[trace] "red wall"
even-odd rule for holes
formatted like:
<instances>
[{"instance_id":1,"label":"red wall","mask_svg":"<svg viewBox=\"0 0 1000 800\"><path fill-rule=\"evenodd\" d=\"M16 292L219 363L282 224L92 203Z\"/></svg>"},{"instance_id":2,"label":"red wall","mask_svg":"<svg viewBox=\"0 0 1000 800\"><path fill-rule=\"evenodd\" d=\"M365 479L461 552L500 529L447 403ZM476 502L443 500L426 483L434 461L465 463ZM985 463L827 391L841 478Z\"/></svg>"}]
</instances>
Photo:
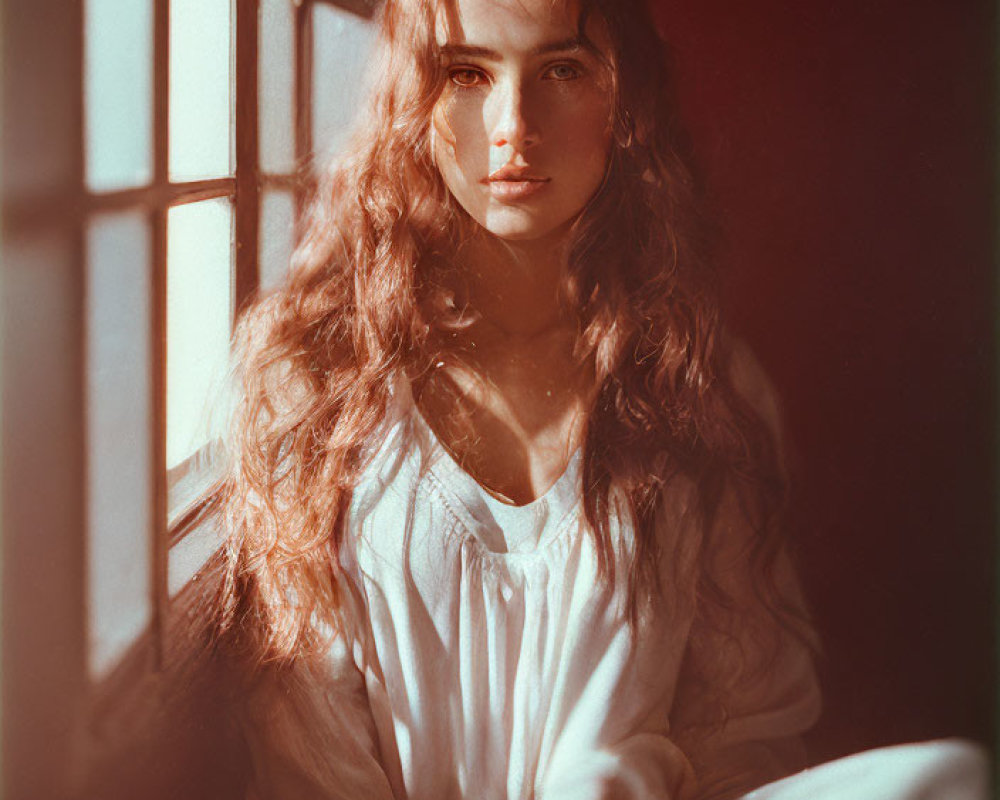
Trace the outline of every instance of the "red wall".
<instances>
[{"instance_id":1,"label":"red wall","mask_svg":"<svg viewBox=\"0 0 1000 800\"><path fill-rule=\"evenodd\" d=\"M675 47L682 104L728 234L732 319L757 351L783 397L797 481L793 518L805 583L824 637L827 712L813 739L818 757L882 743L957 734L988 740L992 726L993 382L993 11L989 2L919 0L657 0L663 27Z\"/></svg>"}]
</instances>

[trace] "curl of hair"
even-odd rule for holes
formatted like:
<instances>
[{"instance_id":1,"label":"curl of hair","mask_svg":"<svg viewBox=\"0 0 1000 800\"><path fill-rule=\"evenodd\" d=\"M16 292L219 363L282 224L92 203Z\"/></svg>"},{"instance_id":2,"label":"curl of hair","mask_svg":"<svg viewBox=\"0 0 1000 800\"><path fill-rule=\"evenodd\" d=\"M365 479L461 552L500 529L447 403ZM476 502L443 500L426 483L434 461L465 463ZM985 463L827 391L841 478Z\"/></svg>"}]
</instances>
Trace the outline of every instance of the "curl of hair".
<instances>
[{"instance_id":1,"label":"curl of hair","mask_svg":"<svg viewBox=\"0 0 1000 800\"><path fill-rule=\"evenodd\" d=\"M277 660L294 657L339 629L338 611L347 602L337 568L344 510L386 409L393 375L420 376L438 357L435 331L447 324L447 306L436 287L470 221L448 193L431 159L430 118L444 79L435 29L455 13L447 0L387 0L380 11L381 29L370 112L357 130L348 154L322 177L287 285L251 305L238 324L233 351L241 397L230 431L231 462L218 491L228 538L222 626L257 635L257 651ZM584 505L604 581L627 580L632 619L656 585L657 542L655 521L664 486L680 474L692 479L707 532L726 488L735 488L755 533L754 565L765 601L780 612L768 575L780 542L775 519L784 490L774 440L763 421L734 388L729 366L731 349L720 321L717 277L699 184L692 170L666 76L665 49L643 0L580 0L580 35L590 17L600 20L609 35L614 82L613 141L606 181L574 224L562 299L579 314L578 356L595 365L598 389L588 420L584 448ZM617 496L625 499L637 533L628 576L615 576L611 524ZM718 604L728 602L701 556L696 590Z\"/></svg>"}]
</instances>

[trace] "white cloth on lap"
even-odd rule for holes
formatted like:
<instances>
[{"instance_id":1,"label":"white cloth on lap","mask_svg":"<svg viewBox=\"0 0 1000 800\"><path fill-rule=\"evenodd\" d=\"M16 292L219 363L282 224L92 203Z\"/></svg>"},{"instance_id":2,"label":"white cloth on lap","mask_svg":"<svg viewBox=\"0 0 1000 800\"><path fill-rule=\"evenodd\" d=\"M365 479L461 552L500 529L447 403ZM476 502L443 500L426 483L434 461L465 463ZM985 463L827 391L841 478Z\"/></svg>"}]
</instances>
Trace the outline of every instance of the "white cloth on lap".
<instances>
[{"instance_id":1,"label":"white cloth on lap","mask_svg":"<svg viewBox=\"0 0 1000 800\"><path fill-rule=\"evenodd\" d=\"M743 800L989 800L989 778L988 759L983 748L963 740L942 740L888 747L863 752L820 765L763 787L744 795Z\"/></svg>"}]
</instances>

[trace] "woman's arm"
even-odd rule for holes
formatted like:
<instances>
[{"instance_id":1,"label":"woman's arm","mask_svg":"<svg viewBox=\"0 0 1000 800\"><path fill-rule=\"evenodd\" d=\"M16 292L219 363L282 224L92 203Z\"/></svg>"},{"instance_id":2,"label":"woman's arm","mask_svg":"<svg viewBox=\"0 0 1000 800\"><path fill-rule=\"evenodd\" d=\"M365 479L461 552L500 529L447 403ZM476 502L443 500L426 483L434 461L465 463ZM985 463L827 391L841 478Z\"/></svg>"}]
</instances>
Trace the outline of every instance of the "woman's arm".
<instances>
[{"instance_id":1,"label":"woman's arm","mask_svg":"<svg viewBox=\"0 0 1000 800\"><path fill-rule=\"evenodd\" d=\"M269 670L256 681L244 704L241 723L251 754L254 771L250 800L392 800L393 793L380 761L376 736L363 676L354 663L343 638L337 638L323 658L277 670Z\"/></svg>"},{"instance_id":2,"label":"woman's arm","mask_svg":"<svg viewBox=\"0 0 1000 800\"><path fill-rule=\"evenodd\" d=\"M699 596L671 714L674 737L691 759L697 778L697 797L724 800L805 766L805 756L799 735L813 725L820 712L820 692L812 661L819 642L810 622L801 590L786 547L780 548L768 569L754 562L757 536L733 487L724 492L706 541L706 566L723 600ZM734 387L767 427L778 455L779 465L783 464L784 444L778 398L769 380L749 349L738 341L734 346L729 375ZM765 575L772 591L765 592Z\"/></svg>"},{"instance_id":3,"label":"woman's arm","mask_svg":"<svg viewBox=\"0 0 1000 800\"><path fill-rule=\"evenodd\" d=\"M661 542L663 599L649 626L637 631L632 646L633 671L630 683L605 692L589 714L578 714L577 728L564 731L565 745L552 765L539 796L542 800L589 798L600 800L726 800L804 766L804 753L798 736L812 725L819 713L820 696L812 660L815 640L791 561L780 549L769 571L753 565L756 534L732 486L722 493L707 531L697 511L696 488L680 477L666 486L659 524ZM748 352L739 348L733 362L733 384L766 425L780 448L777 404L769 383ZM648 686L664 686L666 694L650 702ZM598 669L590 666L587 682L598 683ZM770 574L771 593L761 591L764 574ZM709 574L716 590L709 590L698 574ZM595 726L604 728L600 736L585 739ZM635 707L635 697L643 698L644 707Z\"/></svg>"},{"instance_id":4,"label":"woman's arm","mask_svg":"<svg viewBox=\"0 0 1000 800\"><path fill-rule=\"evenodd\" d=\"M671 713L672 737L689 759L694 770L697 788L692 795L700 800L727 800L805 766L805 754L799 736L814 724L820 712L820 694L812 660L811 634L805 622L801 598L789 560L779 556L775 579L780 601L794 617L782 624L759 598L747 575L745 553L738 546L722 556L731 562L721 575L732 605L699 611L693 623Z\"/></svg>"},{"instance_id":5,"label":"woman's arm","mask_svg":"<svg viewBox=\"0 0 1000 800\"><path fill-rule=\"evenodd\" d=\"M637 642L633 668L624 670L622 685L602 687L599 663L588 670L587 683L576 712L561 736L562 741L538 794L540 800L728 800L804 766L804 752L798 736L814 724L820 709L820 696L812 661L811 635L804 620L785 627L759 598L747 571L746 534L735 524L727 547L714 555L716 575L731 602L722 606L703 599L686 624L680 615L661 618L660 633L646 632L660 641ZM790 612L802 609L800 593L788 558L778 557L775 580L778 595ZM661 699L645 693L651 685L664 685L669 695ZM635 696L649 706L636 707Z\"/></svg>"}]
</instances>

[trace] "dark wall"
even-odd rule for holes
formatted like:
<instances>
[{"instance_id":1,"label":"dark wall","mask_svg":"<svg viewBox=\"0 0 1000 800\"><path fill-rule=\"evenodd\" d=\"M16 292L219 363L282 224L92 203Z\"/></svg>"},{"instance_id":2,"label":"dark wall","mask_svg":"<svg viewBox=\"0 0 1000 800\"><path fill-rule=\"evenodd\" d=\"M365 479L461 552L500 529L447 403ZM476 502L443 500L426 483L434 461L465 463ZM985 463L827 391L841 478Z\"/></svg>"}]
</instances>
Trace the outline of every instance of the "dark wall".
<instances>
[{"instance_id":1,"label":"dark wall","mask_svg":"<svg viewBox=\"0 0 1000 800\"><path fill-rule=\"evenodd\" d=\"M980 0L947 3L927 0L658 0L664 28L676 48L682 104L728 234L732 319L757 352L783 398L796 481L792 526L800 546L803 578L825 641L826 713L812 741L818 757L826 757L877 744L958 734L988 741L992 734L992 601L994 500L992 188L993 184L993 8Z\"/></svg>"}]
</instances>

